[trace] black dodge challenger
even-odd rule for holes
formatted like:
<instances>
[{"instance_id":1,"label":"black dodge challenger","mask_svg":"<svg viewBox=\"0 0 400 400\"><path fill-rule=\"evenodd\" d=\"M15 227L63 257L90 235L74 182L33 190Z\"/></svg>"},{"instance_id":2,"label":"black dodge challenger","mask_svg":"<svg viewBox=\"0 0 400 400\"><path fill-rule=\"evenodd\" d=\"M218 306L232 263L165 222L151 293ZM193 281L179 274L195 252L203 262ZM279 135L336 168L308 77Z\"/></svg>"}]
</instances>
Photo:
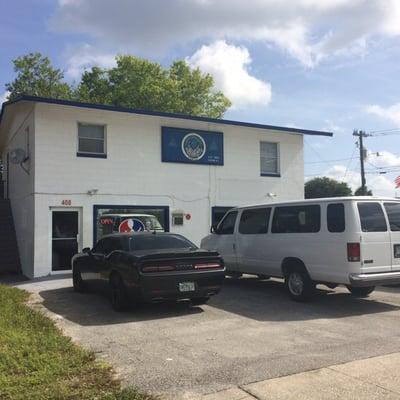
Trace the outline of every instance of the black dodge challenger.
<instances>
[{"instance_id":1,"label":"black dodge challenger","mask_svg":"<svg viewBox=\"0 0 400 400\"><path fill-rule=\"evenodd\" d=\"M134 306L142 302L150 302L172 300L189 299L195 305L205 304L210 296L219 292L225 275L225 269L223 260L217 252L200 249L181 235L169 233L135 232L137 233L122 233L108 235L99 240L93 249L86 248L72 258L73 282L74 291L83 292L89 287L106 290L110 294L111 304L116 311L123 311L129 306Z\"/></svg>"}]
</instances>

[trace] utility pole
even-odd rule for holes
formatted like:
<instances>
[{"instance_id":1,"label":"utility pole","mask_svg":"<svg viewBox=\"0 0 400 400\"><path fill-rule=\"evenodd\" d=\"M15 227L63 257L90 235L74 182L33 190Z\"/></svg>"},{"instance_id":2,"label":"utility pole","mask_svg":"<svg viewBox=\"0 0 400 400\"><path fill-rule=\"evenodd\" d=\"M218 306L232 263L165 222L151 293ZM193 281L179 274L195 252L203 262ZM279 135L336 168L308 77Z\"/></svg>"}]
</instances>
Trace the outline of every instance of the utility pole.
<instances>
[{"instance_id":1,"label":"utility pole","mask_svg":"<svg viewBox=\"0 0 400 400\"><path fill-rule=\"evenodd\" d=\"M364 196L366 193L366 183L364 165L364 160L366 157L366 149L364 149L363 144L363 138L366 137L371 136L360 130L359 131L355 130L353 132L353 136L359 137L358 138L359 149L360 159L361 183L361 187L362 193Z\"/></svg>"}]
</instances>

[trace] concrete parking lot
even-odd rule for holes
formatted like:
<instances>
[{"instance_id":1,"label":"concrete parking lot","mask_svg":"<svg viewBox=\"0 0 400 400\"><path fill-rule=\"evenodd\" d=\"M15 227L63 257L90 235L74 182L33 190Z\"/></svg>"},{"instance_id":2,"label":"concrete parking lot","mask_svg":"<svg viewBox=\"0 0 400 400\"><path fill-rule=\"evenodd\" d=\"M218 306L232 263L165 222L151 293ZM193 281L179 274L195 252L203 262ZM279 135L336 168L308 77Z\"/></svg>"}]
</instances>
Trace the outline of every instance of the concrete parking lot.
<instances>
[{"instance_id":1,"label":"concrete parking lot","mask_svg":"<svg viewBox=\"0 0 400 400\"><path fill-rule=\"evenodd\" d=\"M191 399L199 395L250 384L259 381L316 369L342 363L400 351L400 287L381 287L367 299L355 299L343 288L329 290L322 287L314 302L305 304L295 303L288 299L281 281L277 280L261 281L249 276L236 281L227 279L221 293L213 298L207 306L191 307L184 304L148 305L137 311L119 314L112 311L107 299L95 294L77 294L72 291L70 276L52 279L18 283L18 286L37 293L36 299L57 321L67 334L114 365L122 381L153 393L161 393L172 399Z\"/></svg>"}]
</instances>

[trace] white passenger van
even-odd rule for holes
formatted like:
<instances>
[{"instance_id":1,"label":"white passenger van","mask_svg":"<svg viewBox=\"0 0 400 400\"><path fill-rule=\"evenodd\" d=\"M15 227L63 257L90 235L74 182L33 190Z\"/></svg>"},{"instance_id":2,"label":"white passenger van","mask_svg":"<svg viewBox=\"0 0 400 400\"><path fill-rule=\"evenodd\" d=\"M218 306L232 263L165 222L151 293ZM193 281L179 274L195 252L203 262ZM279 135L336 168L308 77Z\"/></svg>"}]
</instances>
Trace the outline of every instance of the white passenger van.
<instances>
[{"instance_id":1,"label":"white passenger van","mask_svg":"<svg viewBox=\"0 0 400 400\"><path fill-rule=\"evenodd\" d=\"M376 285L400 283L400 200L391 198L359 197L314 199L240 207L228 211L219 224L211 229L212 233L202 240L200 247L211 250L217 250L224 258L228 276L240 277L243 273L257 275L261 278L276 277L284 278L289 295L295 300L307 300L314 294L316 284L321 283L333 288L340 284L345 285L354 296L368 296L374 289Z\"/></svg>"}]
</instances>

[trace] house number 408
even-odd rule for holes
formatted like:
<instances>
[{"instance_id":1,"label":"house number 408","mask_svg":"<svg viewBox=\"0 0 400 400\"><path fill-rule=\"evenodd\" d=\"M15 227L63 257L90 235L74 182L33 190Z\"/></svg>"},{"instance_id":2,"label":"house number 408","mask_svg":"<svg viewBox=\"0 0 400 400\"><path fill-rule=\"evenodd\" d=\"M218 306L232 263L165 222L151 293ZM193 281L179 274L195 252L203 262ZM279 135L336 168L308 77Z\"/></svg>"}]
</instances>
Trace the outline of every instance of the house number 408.
<instances>
[{"instance_id":1,"label":"house number 408","mask_svg":"<svg viewBox=\"0 0 400 400\"><path fill-rule=\"evenodd\" d=\"M72 203L72 201L68 199L63 199L65 200L62 200L61 204L65 206L70 206Z\"/></svg>"}]
</instances>

